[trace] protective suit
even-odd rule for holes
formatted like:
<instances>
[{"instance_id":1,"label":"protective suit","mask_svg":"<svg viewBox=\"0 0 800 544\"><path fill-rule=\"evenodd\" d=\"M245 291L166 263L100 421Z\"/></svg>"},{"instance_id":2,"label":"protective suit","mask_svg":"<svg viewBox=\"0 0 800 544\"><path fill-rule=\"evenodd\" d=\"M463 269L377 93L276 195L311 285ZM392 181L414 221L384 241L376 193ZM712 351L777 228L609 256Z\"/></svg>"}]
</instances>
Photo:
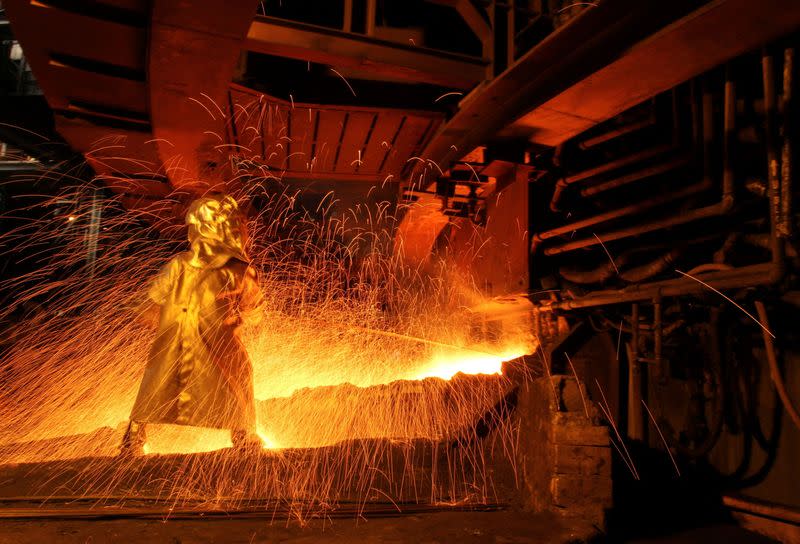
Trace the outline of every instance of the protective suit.
<instances>
[{"instance_id":1,"label":"protective suit","mask_svg":"<svg viewBox=\"0 0 800 544\"><path fill-rule=\"evenodd\" d=\"M245 320L259 317L262 298L255 270L251 267L244 251L245 229L236 202L230 196L200 198L193 202L186 215L191 249L172 258L162 270L149 291L149 299L160 307L159 325L156 339L150 351L148 363L130 418L131 422L123 442L122 453L140 453L145 441L145 423L162 423L231 429L234 445L257 442L252 369L247 353L238 337L237 330Z\"/></svg>"}]
</instances>

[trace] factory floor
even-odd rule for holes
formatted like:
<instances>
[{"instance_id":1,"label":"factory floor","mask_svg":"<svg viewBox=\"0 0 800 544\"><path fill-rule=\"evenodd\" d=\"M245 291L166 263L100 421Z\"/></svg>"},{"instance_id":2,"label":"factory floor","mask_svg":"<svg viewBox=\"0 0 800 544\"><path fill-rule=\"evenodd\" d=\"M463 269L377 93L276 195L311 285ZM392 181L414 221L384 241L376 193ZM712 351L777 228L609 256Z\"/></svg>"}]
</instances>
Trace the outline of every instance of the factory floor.
<instances>
[{"instance_id":1,"label":"factory floor","mask_svg":"<svg viewBox=\"0 0 800 544\"><path fill-rule=\"evenodd\" d=\"M257 518L245 519L179 519L166 521L147 519L37 519L17 520L5 519L0 522L0 544L52 543L91 544L124 542L156 544L223 543L237 544L270 543L307 544L326 543L505 543L573 543L595 541L618 541L613 538L603 537L589 524L572 522L546 515L533 515L507 511L493 512L440 512L401 516L327 521L315 520L303 526L296 521ZM734 526L721 525L682 531L676 534L644 540L631 540L640 543L662 543L671 542L704 544L713 541L747 544L765 543L769 540Z\"/></svg>"},{"instance_id":2,"label":"factory floor","mask_svg":"<svg viewBox=\"0 0 800 544\"><path fill-rule=\"evenodd\" d=\"M324 522L315 520L302 527L297 521L261 519L183 519L166 521L135 519L96 520L3 520L0 524L0 544L50 543L54 544L69 543L93 544L117 542L158 544L219 543L233 544L270 543L410 543L560 543L586 541L597 533L589 524L569 523L551 516L522 515L512 511L495 512L443 512L360 519L340 519Z\"/></svg>"}]
</instances>

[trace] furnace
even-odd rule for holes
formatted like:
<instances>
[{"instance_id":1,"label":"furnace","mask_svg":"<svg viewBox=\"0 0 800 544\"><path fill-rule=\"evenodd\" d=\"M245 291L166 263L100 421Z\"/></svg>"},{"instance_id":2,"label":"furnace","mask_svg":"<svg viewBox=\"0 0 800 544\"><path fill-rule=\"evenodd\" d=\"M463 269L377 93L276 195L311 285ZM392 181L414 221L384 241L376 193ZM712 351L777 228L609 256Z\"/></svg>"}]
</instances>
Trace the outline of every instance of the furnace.
<instances>
[{"instance_id":1,"label":"furnace","mask_svg":"<svg viewBox=\"0 0 800 544\"><path fill-rule=\"evenodd\" d=\"M423 0L111 1L3 1L0 127L0 488L0 538L16 542L358 540L490 542L644 541L653 537L797 541L800 512L796 463L800 434L797 358L798 228L795 190L798 128L796 76L800 5L792 0L672 2L620 0ZM162 305L158 332L141 317L149 299Z\"/></svg>"}]
</instances>

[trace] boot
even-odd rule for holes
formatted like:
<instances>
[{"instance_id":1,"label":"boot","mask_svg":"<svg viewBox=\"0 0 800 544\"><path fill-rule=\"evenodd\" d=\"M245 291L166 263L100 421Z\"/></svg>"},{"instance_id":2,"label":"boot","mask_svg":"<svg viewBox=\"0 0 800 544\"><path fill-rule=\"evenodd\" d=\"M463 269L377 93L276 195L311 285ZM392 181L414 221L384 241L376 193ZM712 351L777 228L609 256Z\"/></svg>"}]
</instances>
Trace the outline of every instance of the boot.
<instances>
[{"instance_id":1,"label":"boot","mask_svg":"<svg viewBox=\"0 0 800 544\"><path fill-rule=\"evenodd\" d=\"M124 435L120 449L120 456L127 457L139 456L144 455L144 446L146 442L146 424L131 420Z\"/></svg>"}]
</instances>

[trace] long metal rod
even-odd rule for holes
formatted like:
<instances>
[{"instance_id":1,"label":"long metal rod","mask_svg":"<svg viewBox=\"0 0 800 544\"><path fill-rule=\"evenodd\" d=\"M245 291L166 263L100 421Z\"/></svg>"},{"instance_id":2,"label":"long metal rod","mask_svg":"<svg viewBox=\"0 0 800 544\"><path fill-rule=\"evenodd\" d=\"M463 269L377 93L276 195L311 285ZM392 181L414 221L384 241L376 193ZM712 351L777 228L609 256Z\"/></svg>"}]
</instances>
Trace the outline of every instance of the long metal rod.
<instances>
[{"instance_id":1,"label":"long metal rod","mask_svg":"<svg viewBox=\"0 0 800 544\"><path fill-rule=\"evenodd\" d=\"M92 191L90 213L90 219L87 231L87 255L86 259L89 270L90 277L94 277L96 268L98 245L101 221L101 200L100 196L101 189L96 188Z\"/></svg>"},{"instance_id":2,"label":"long metal rod","mask_svg":"<svg viewBox=\"0 0 800 544\"><path fill-rule=\"evenodd\" d=\"M347 332L358 332L372 335L390 337L410 342L445 348L456 351L467 351L483 355L497 356L500 354L468 347L464 347L410 335L409 335L365 327L354 326L323 320L311 318L299 318L305 321L318 323L322 323L343 329ZM293 315L292 319L299 319Z\"/></svg>"},{"instance_id":3,"label":"long metal rod","mask_svg":"<svg viewBox=\"0 0 800 544\"><path fill-rule=\"evenodd\" d=\"M375 34L377 11L376 0L366 0L366 11L365 34L368 36L374 36Z\"/></svg>"},{"instance_id":4,"label":"long metal rod","mask_svg":"<svg viewBox=\"0 0 800 544\"><path fill-rule=\"evenodd\" d=\"M687 155L683 155L659 164L645 168L623 176L607 181L589 186L581 189L580 196L592 196L606 191L615 189L643 179L647 179L687 165L691 163L691 156Z\"/></svg>"},{"instance_id":5,"label":"long metal rod","mask_svg":"<svg viewBox=\"0 0 800 544\"><path fill-rule=\"evenodd\" d=\"M783 141L781 163L781 219L779 227L779 235L786 237L791 237L793 233L792 201L793 162L793 148L797 119L795 109L796 98L794 97L793 84L795 67L794 63L795 49L791 47L784 50L783 85Z\"/></svg>"},{"instance_id":6,"label":"long metal rod","mask_svg":"<svg viewBox=\"0 0 800 544\"><path fill-rule=\"evenodd\" d=\"M642 384L641 367L639 361L639 303L633 303L631 316L632 324L632 331L628 373L629 384L628 385L628 436L633 439L643 439L644 435L643 426L644 421L642 410Z\"/></svg>"},{"instance_id":7,"label":"long metal rod","mask_svg":"<svg viewBox=\"0 0 800 544\"><path fill-rule=\"evenodd\" d=\"M660 294L664 297L677 296L707 292L708 288L697 282L688 278L678 278L676 279L631 286L622 290L601 292L576 299L546 303L539 307L543 310L569 310L649 300ZM783 270L777 270L773 263L763 263L734 269L710 273L700 277L704 282L719 290L723 290L747 286L770 285L780 280L783 275Z\"/></svg>"},{"instance_id":8,"label":"long metal rod","mask_svg":"<svg viewBox=\"0 0 800 544\"><path fill-rule=\"evenodd\" d=\"M655 380L659 380L663 378L662 357L663 330L662 313L662 304L661 297L657 296L653 301L653 309L654 315L653 328L654 358L655 362L652 368L652 375Z\"/></svg>"},{"instance_id":9,"label":"long metal rod","mask_svg":"<svg viewBox=\"0 0 800 544\"><path fill-rule=\"evenodd\" d=\"M726 77L724 89L724 118L723 161L723 198L728 197L732 199L735 197L734 175L736 163L736 92L731 66L726 66Z\"/></svg>"},{"instance_id":10,"label":"long metal rod","mask_svg":"<svg viewBox=\"0 0 800 544\"><path fill-rule=\"evenodd\" d=\"M344 9L343 32L352 32L352 20L353 0L344 0L343 11Z\"/></svg>"},{"instance_id":11,"label":"long metal rod","mask_svg":"<svg viewBox=\"0 0 800 544\"><path fill-rule=\"evenodd\" d=\"M762 69L765 115L765 129L767 149L767 192L769 201L770 225L770 239L775 241L778 237L778 225L781 207L780 202L781 197L780 186L780 168L776 129L777 101L777 91L775 81L774 57L765 49L762 55ZM773 257L783 259L783 255L781 251L782 246L778 244L779 255L773 255Z\"/></svg>"},{"instance_id":12,"label":"long metal rod","mask_svg":"<svg viewBox=\"0 0 800 544\"><path fill-rule=\"evenodd\" d=\"M769 201L770 235L770 241L772 252L772 262L777 266L783 266L785 255L785 247L779 234L779 227L781 206L780 175L779 156L775 120L777 112L777 95L773 59L767 50L764 50L762 57L762 75L765 110L765 126L767 149L767 194Z\"/></svg>"},{"instance_id":13,"label":"long metal rod","mask_svg":"<svg viewBox=\"0 0 800 544\"><path fill-rule=\"evenodd\" d=\"M644 161L668 152L674 148L671 144L659 146L629 155L611 162L562 178L556 183L550 205L550 211L557 212L561 210L560 201L568 186L581 182L611 171Z\"/></svg>"},{"instance_id":14,"label":"long metal rod","mask_svg":"<svg viewBox=\"0 0 800 544\"><path fill-rule=\"evenodd\" d=\"M712 183L706 179L675 192L659 196L594 216L543 232L535 234L532 238L532 250L536 249L538 245L545 240L568 233L623 217L643 212L667 203L673 202L711 189Z\"/></svg>"},{"instance_id":15,"label":"long metal rod","mask_svg":"<svg viewBox=\"0 0 800 544\"><path fill-rule=\"evenodd\" d=\"M652 126L656 123L656 116L652 114L645 119L618 127L598 135L582 141L578 144L579 148L583 150L589 149L617 138L624 135Z\"/></svg>"},{"instance_id":16,"label":"long metal rod","mask_svg":"<svg viewBox=\"0 0 800 544\"><path fill-rule=\"evenodd\" d=\"M748 497L747 499L738 496L724 495L722 498L722 503L731 509L747 513L751 513L765 518L782 522L787 522L792 525L791 532L796 535L796 526L800 525L800 509L793 508L783 505L755 499Z\"/></svg>"},{"instance_id":17,"label":"long metal rod","mask_svg":"<svg viewBox=\"0 0 800 544\"><path fill-rule=\"evenodd\" d=\"M235 509L214 509L201 506L178 508L171 504L162 504L151 506L127 506L111 511L98 507L94 504L83 504L78 507L73 506L77 498L64 498L70 502L67 506L52 506L50 497L14 497L13 501L26 502L39 501L48 503L47 507L37 504L19 507L7 506L0 510L0 520L36 520L40 522L50 520L100 520L145 519L162 521L167 517L172 520L221 519L291 519L296 515L291 509L278 507L278 501L267 499L256 501L257 505L240 507ZM420 513L449 512L488 512L504 510L508 506L502 503L463 506L459 505L451 506L436 504L429 505L406 502L369 502L365 503L349 503L341 508L326 513L326 517L345 519L353 519L356 513L368 517L395 517ZM108 497L97 497L97 501L108 501Z\"/></svg>"},{"instance_id":18,"label":"long metal rod","mask_svg":"<svg viewBox=\"0 0 800 544\"><path fill-rule=\"evenodd\" d=\"M599 244L598 238L606 243L683 225L698 220L716 217L729 213L733 207L733 199L725 196L722 201L716 204L694 210L686 214L674 216L634 227L602 233L596 236L574 241L545 249L544 254L548 256L556 255L583 248L595 246Z\"/></svg>"}]
</instances>

